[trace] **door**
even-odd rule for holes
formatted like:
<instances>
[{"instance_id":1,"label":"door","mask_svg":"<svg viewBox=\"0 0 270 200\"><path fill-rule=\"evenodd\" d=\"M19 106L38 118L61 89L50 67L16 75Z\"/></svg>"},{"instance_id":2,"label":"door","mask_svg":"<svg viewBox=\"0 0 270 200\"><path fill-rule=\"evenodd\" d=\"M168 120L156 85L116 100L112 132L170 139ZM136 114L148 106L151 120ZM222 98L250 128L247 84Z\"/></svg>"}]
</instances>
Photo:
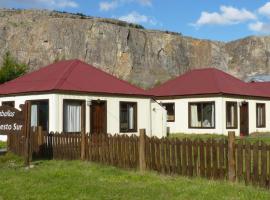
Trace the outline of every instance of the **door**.
<instances>
[{"instance_id":1,"label":"door","mask_svg":"<svg viewBox=\"0 0 270 200\"><path fill-rule=\"evenodd\" d=\"M91 112L90 116L91 120L91 124L90 125L91 129L91 133L96 133L98 134L103 133L107 133L107 122L106 101L92 101L90 112Z\"/></svg>"},{"instance_id":2,"label":"door","mask_svg":"<svg viewBox=\"0 0 270 200\"><path fill-rule=\"evenodd\" d=\"M240 107L240 136L248 136L249 134L249 115L248 113L249 107L247 102L244 102Z\"/></svg>"}]
</instances>

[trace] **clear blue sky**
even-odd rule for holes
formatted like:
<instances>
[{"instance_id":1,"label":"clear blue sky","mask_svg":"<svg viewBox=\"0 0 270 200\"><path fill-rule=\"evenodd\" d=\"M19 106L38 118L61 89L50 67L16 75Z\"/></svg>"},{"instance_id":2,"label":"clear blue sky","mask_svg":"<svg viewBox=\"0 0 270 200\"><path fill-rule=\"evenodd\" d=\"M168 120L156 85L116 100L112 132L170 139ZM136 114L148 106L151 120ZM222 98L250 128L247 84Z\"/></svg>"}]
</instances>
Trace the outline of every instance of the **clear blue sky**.
<instances>
[{"instance_id":1,"label":"clear blue sky","mask_svg":"<svg viewBox=\"0 0 270 200\"><path fill-rule=\"evenodd\" d=\"M270 34L270 1L260 0L171 0L103 0L99 1L95 0L0 0L0 7L13 8L26 8L53 9L62 11L83 13L87 15L94 16L121 19L126 21L133 22L143 25L145 28L165 30L179 32L185 35L198 38L215 40L228 41L233 40L251 35L265 35Z\"/></svg>"}]
</instances>

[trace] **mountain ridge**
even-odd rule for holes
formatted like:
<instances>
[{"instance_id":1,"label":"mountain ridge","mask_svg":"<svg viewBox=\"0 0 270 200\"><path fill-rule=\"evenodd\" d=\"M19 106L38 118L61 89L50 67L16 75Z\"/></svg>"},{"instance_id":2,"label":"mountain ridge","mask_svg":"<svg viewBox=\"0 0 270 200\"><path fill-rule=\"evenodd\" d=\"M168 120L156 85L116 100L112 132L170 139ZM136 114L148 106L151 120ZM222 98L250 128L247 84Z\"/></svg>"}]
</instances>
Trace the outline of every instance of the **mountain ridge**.
<instances>
[{"instance_id":1,"label":"mountain ridge","mask_svg":"<svg viewBox=\"0 0 270 200\"><path fill-rule=\"evenodd\" d=\"M21 62L27 63L32 71L61 59L80 59L122 79L144 88L149 88L162 83L167 80L174 77L196 68L209 67L215 67L231 74L243 80L251 76L270 73L270 36L250 36L240 39L227 42L198 39L188 36L184 36L180 33L166 31L152 30L144 29L141 25L133 24L113 19L102 18L87 16L80 13L72 14L63 12L43 10L22 10L0 9L0 64L4 53L10 51Z\"/></svg>"}]
</instances>

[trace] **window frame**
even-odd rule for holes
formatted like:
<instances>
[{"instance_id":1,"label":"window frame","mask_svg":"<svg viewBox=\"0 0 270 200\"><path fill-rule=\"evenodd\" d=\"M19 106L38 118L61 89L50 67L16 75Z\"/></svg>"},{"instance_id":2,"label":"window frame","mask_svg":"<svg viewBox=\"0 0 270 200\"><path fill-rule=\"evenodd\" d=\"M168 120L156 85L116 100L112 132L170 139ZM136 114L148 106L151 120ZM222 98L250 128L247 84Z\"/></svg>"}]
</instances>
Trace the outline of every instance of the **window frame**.
<instances>
[{"instance_id":1,"label":"window frame","mask_svg":"<svg viewBox=\"0 0 270 200\"><path fill-rule=\"evenodd\" d=\"M266 128L266 104L264 103L256 103L256 128ZM257 124L259 123L258 116L258 110L259 106L263 106L263 124L261 125Z\"/></svg>"},{"instance_id":2,"label":"window frame","mask_svg":"<svg viewBox=\"0 0 270 200\"><path fill-rule=\"evenodd\" d=\"M215 129L216 125L216 115L215 117L216 112L216 108L215 101L199 101L197 102L188 102L188 128L191 129ZM191 124L191 106L195 104L213 104L214 106L214 125L210 127L206 127L200 126L202 127L192 127ZM201 119L203 116L202 114ZM202 111L201 113L203 113Z\"/></svg>"},{"instance_id":3,"label":"window frame","mask_svg":"<svg viewBox=\"0 0 270 200\"><path fill-rule=\"evenodd\" d=\"M47 132L49 132L50 128L50 106L49 101L50 103L49 99L35 99L37 100L32 100L28 101L30 102L30 108L33 104L37 104L39 102L47 102L48 104L48 125L47 130L48 128ZM37 121L39 122L39 116L37 116L38 118L37 117L38 120Z\"/></svg>"},{"instance_id":4,"label":"window frame","mask_svg":"<svg viewBox=\"0 0 270 200\"><path fill-rule=\"evenodd\" d=\"M226 123L225 121L226 125L226 129L237 129L238 127L238 109L237 102L235 101L226 101L225 109L226 117ZM234 108L236 109L235 116L234 115L235 120L234 121L235 125L230 127L228 125L228 117L227 108L228 104L234 104Z\"/></svg>"},{"instance_id":5,"label":"window frame","mask_svg":"<svg viewBox=\"0 0 270 200\"><path fill-rule=\"evenodd\" d=\"M63 99L62 112L62 132L64 133L73 134L73 133L77 134L82 132L86 130L85 127L86 129L86 101L82 99ZM81 108L81 131L77 132L71 132L65 131L65 122L64 118L65 114L65 110L64 108L66 103L70 103L71 102L80 102Z\"/></svg>"},{"instance_id":6,"label":"window frame","mask_svg":"<svg viewBox=\"0 0 270 200\"><path fill-rule=\"evenodd\" d=\"M175 122L175 102L168 102L164 103L161 103L162 107L164 107L168 114L168 109L167 111L166 105L171 104L173 104L173 110L174 114L173 112L174 119L172 120L168 120L168 119L167 117L167 122Z\"/></svg>"},{"instance_id":7,"label":"window frame","mask_svg":"<svg viewBox=\"0 0 270 200\"><path fill-rule=\"evenodd\" d=\"M7 106L15 108L15 101L2 101L1 104L1 106ZM13 104L13 106L5 105L3 104L9 104L9 103Z\"/></svg>"},{"instance_id":8,"label":"window frame","mask_svg":"<svg viewBox=\"0 0 270 200\"><path fill-rule=\"evenodd\" d=\"M125 101L120 101L119 104L119 128L120 132L124 133L128 133L137 132L138 130L138 110L137 112L138 108L138 104L137 102ZM134 122L133 120L134 125L134 129L121 129L121 105L123 104L131 104L135 106L134 109Z\"/></svg>"}]
</instances>

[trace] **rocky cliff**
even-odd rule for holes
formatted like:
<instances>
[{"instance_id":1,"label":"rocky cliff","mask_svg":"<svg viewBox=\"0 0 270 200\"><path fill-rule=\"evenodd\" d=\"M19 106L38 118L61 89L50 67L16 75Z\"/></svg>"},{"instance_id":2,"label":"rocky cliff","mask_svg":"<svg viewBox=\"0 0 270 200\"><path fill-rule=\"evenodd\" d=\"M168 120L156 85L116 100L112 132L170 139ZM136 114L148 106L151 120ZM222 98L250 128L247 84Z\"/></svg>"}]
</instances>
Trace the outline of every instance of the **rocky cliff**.
<instances>
[{"instance_id":1,"label":"rocky cliff","mask_svg":"<svg viewBox=\"0 0 270 200\"><path fill-rule=\"evenodd\" d=\"M215 67L228 72L242 79L244 79L251 75L270 73L270 37L250 37L226 43L215 41L201 40L183 36L181 34L149 30L145 30L140 26L115 20L89 17L78 15L50 11L28 10L0 10L0 64L2 56L5 52L10 51L21 62L27 63L30 66L30 70L34 70L57 60L79 58L120 78L145 88L151 87L194 68L211 67Z\"/></svg>"}]
</instances>

